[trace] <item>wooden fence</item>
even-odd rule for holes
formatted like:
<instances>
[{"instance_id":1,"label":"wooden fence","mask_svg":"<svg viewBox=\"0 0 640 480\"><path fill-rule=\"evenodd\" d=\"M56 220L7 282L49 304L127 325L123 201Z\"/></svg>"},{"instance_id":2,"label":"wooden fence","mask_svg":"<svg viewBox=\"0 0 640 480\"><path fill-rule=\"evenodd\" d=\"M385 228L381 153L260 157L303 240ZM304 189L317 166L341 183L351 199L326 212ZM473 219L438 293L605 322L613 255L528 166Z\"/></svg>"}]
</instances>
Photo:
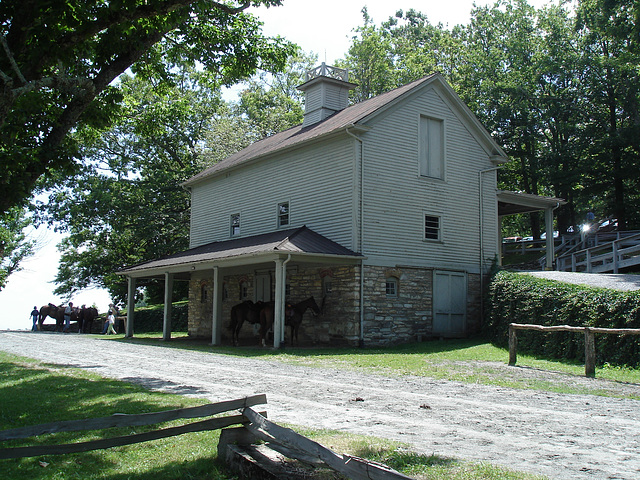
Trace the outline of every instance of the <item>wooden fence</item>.
<instances>
[{"instance_id":1,"label":"wooden fence","mask_svg":"<svg viewBox=\"0 0 640 480\"><path fill-rule=\"evenodd\" d=\"M640 335L640 329L621 329L590 327L581 327L564 325L554 326L545 326L530 324L521 324L511 323L509 326L509 366L515 366L517 358L517 330L530 330L542 332L572 332L583 333L585 337L585 375L591 377L595 377L595 339L594 334Z\"/></svg>"},{"instance_id":2,"label":"wooden fence","mask_svg":"<svg viewBox=\"0 0 640 480\"><path fill-rule=\"evenodd\" d=\"M239 410L238 414L197 421L180 426L160 429L148 432L73 444L0 448L0 459L4 459L83 452L133 444L195 432L209 430L224 429L219 439L222 445L225 432L232 433L226 427L234 425L243 425L242 429L253 441L257 439L266 441L269 448L290 458L315 466L324 465L349 478L356 480L410 480L412 479L384 465L348 455L339 454L287 428L282 427L267 420L265 412L257 412L250 407L267 403L266 395L262 394L240 399L227 401L195 407L136 415L118 414L102 418L56 422L0 431L0 442L27 438L50 433L108 429L106 428L152 425L180 419L198 418L215 415L233 410ZM229 454L220 455L220 446L218 455L228 460ZM252 474L246 478L258 478ZM229 446L225 441L225 449Z\"/></svg>"}]
</instances>

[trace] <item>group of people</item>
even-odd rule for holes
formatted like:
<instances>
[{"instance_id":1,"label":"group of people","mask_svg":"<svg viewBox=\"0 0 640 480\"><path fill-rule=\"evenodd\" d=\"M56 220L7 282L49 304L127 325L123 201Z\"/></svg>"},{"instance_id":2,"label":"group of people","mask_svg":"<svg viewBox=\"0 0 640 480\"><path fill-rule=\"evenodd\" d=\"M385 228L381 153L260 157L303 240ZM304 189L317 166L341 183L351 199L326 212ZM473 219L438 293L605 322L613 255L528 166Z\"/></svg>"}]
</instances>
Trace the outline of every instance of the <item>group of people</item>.
<instances>
[{"instance_id":1,"label":"group of people","mask_svg":"<svg viewBox=\"0 0 640 480\"><path fill-rule=\"evenodd\" d=\"M116 334L115 327L115 316L112 310L109 310L103 328L102 334ZM69 332L71 316L73 310L73 303L69 302L64 311L64 323L63 332ZM32 320L32 331L38 331L38 324L40 313L36 305L34 306L30 316Z\"/></svg>"}]
</instances>

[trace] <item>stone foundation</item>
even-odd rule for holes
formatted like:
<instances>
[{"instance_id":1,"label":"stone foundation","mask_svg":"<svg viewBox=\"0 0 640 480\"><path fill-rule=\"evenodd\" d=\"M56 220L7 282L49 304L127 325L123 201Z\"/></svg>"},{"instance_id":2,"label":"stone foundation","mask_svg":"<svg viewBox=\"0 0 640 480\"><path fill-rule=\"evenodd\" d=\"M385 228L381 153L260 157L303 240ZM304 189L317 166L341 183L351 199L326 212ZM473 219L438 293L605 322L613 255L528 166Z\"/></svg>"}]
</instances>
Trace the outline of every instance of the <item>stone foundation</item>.
<instances>
[{"instance_id":1,"label":"stone foundation","mask_svg":"<svg viewBox=\"0 0 640 480\"><path fill-rule=\"evenodd\" d=\"M363 346L380 346L421 341L431 337L433 321L433 269L425 268L364 266L365 281L363 286L364 300ZM298 335L300 345L317 345L328 346L360 344L360 266L349 265L323 267L298 265L287 270L287 300L294 304L312 297L323 310L323 315L314 316L310 309L305 313ZM211 272L193 273L190 283L189 306L189 335L196 337L211 338L213 285ZM255 300L255 275L240 274L223 276L222 325L221 340L223 344L231 344L230 311L233 306L245 300ZM477 333L480 328L480 275L467 273L467 308L466 321L467 333ZM241 330L239 340L241 345L258 345L260 341L257 325L244 324ZM385 288L388 279L395 279L397 286L396 296L390 295ZM275 292L274 271L268 271L271 278L271 299ZM290 328L285 333L285 344L291 345ZM272 346L273 340L270 334L267 344ZM268 274L262 270L261 275Z\"/></svg>"}]
</instances>

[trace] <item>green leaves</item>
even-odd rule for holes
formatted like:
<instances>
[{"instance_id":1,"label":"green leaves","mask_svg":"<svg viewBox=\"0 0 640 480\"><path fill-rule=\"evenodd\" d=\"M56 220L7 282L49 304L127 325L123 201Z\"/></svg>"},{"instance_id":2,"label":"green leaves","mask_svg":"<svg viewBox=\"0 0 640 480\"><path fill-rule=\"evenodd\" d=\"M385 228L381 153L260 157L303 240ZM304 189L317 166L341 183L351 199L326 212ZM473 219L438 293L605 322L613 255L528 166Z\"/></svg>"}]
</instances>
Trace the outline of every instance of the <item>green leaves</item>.
<instances>
[{"instance_id":1,"label":"green leaves","mask_svg":"<svg viewBox=\"0 0 640 480\"><path fill-rule=\"evenodd\" d=\"M280 39L269 39L262 36L257 18L243 12L250 3L234 2L219 3L207 0L123 0L107 2L96 0L70 0L62 2L4 0L0 5L0 79L3 87L0 91L0 213L25 202L39 179L56 173L69 174L77 170L80 156L76 139L68 133L86 127L103 128L113 122L121 99L117 92L119 85L113 82L129 68L139 76L165 83L175 82L174 69L179 65L203 65L213 83L228 85L249 77L257 68L280 69L294 48ZM279 0L251 1L255 5L279 5Z\"/></svg>"}]
</instances>

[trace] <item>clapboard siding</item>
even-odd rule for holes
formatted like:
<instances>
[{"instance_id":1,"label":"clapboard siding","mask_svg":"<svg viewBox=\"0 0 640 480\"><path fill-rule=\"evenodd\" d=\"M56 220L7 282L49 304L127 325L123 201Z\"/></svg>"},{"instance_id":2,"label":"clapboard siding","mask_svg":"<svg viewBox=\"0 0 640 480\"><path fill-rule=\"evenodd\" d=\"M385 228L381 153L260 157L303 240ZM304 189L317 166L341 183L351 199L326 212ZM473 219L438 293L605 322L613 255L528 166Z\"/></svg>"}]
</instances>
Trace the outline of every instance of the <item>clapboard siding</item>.
<instances>
[{"instance_id":1,"label":"clapboard siding","mask_svg":"<svg viewBox=\"0 0 640 480\"><path fill-rule=\"evenodd\" d=\"M384 115L377 116L369 125L373 129L365 135L365 176L364 253L372 264L394 263L433 266L447 266L473 270L479 268L479 196L478 171L493 167L487 154L436 90L431 88ZM443 119L445 127L445 180L419 177L418 150L418 127L421 114ZM484 256L492 259L496 252L497 213L495 173L484 174ZM441 217L441 242L423 241L424 213Z\"/></svg>"},{"instance_id":2,"label":"clapboard siding","mask_svg":"<svg viewBox=\"0 0 640 480\"><path fill-rule=\"evenodd\" d=\"M207 182L193 187L192 193L191 248L210 242L228 240L230 214L241 213L241 237L274 231L277 227L277 203L285 201L290 202L290 228L304 225L348 248L355 248L353 223L354 213L354 140L345 134L342 138L315 144L289 153L261 161L220 175Z\"/></svg>"}]
</instances>

